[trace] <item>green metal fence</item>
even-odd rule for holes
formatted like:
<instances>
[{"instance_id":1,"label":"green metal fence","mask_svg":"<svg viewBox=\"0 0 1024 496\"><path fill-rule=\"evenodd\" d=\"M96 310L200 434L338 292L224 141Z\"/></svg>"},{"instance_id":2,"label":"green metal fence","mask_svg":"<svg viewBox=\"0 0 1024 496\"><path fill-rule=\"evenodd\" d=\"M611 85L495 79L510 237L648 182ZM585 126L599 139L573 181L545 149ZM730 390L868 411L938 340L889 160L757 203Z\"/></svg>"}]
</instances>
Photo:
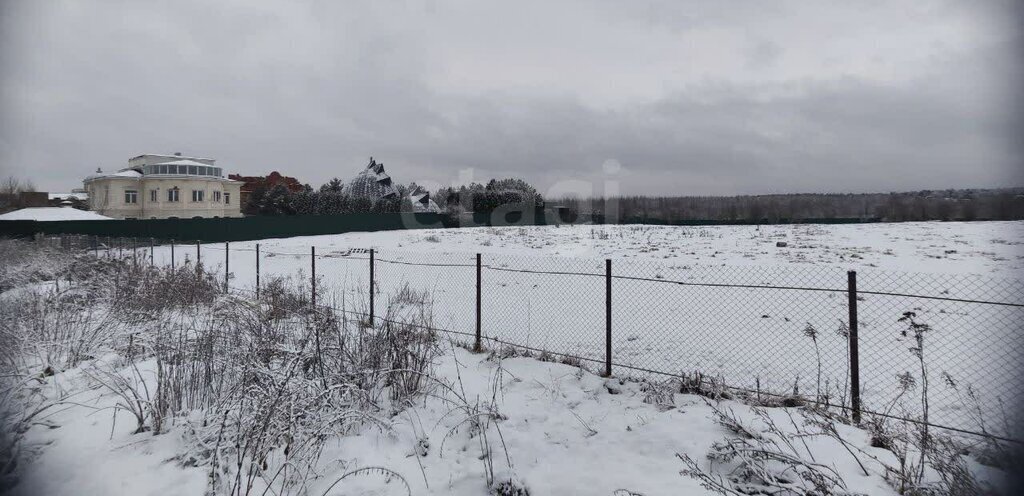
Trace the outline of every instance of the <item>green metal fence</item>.
<instances>
[{"instance_id":1,"label":"green metal fence","mask_svg":"<svg viewBox=\"0 0 1024 496\"><path fill-rule=\"evenodd\" d=\"M344 233L348 232L456 227L522 225L542 225L561 222L552 211L525 212L511 211L492 214L468 214L456 217L433 213L356 213L332 215L259 216L236 218L57 221L0 221L0 236L21 237L43 234L74 234L112 237L193 240L200 239L206 242L235 241Z\"/></svg>"},{"instance_id":2,"label":"green metal fence","mask_svg":"<svg viewBox=\"0 0 1024 496\"><path fill-rule=\"evenodd\" d=\"M344 233L348 232L455 227L546 225L566 223L584 223L605 224L605 218L598 216L571 216L563 210L549 209L535 211L499 210L493 213L471 213L455 216L433 213L355 213L331 215L257 216L238 218L58 221L0 221L0 236L23 237L39 234L74 234L111 237L192 240L200 239L206 242L235 241ZM688 221L667 223L661 221L656 224L691 225L765 224L769 221ZM840 223L877 222L877 219L808 219L797 221L783 221L775 223ZM655 223L636 219L626 219L615 223Z\"/></svg>"}]
</instances>

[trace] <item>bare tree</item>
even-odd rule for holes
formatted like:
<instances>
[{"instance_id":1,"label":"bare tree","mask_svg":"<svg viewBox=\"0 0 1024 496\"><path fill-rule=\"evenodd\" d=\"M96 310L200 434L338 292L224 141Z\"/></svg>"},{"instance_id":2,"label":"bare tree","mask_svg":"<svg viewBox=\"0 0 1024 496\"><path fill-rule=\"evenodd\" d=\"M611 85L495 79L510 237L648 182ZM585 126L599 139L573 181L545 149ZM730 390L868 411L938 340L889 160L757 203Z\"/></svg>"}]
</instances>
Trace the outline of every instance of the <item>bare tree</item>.
<instances>
[{"instance_id":1,"label":"bare tree","mask_svg":"<svg viewBox=\"0 0 1024 496\"><path fill-rule=\"evenodd\" d=\"M14 176L8 176L0 181L0 212L18 207L18 193L35 191L34 185L29 181L20 179Z\"/></svg>"},{"instance_id":2,"label":"bare tree","mask_svg":"<svg viewBox=\"0 0 1024 496\"><path fill-rule=\"evenodd\" d=\"M21 179L14 176L8 176L1 181L0 182L0 195L16 195L22 192L31 192L35 191L35 185L30 181Z\"/></svg>"}]
</instances>

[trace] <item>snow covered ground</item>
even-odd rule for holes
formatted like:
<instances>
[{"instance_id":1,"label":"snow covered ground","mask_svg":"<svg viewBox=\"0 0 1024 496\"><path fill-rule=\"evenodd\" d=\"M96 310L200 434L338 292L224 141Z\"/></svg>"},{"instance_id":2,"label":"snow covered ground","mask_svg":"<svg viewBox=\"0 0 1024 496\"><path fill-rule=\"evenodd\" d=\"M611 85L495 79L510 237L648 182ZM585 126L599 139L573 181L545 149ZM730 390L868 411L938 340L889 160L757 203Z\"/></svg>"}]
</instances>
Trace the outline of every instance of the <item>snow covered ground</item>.
<instances>
[{"instance_id":1,"label":"snow covered ground","mask_svg":"<svg viewBox=\"0 0 1024 496\"><path fill-rule=\"evenodd\" d=\"M366 311L369 248L375 248L378 318L405 285L431 295L434 326L470 334L474 328L475 253L482 253L483 330L486 337L591 359L604 357L604 258L613 258L614 275L638 278L613 280L614 372L621 377L660 379L630 366L675 373L702 372L736 386L788 393L796 382L804 395L827 387L838 401L847 373L846 340L836 332L846 317L846 270L857 269L862 290L912 292L964 299L1006 297L1009 303L1021 303L1023 223L917 223L881 225L725 227L580 226L377 232L259 241L261 283L280 275L299 285L310 278L310 246L317 250L318 300L354 312ZM705 399L632 381L607 380L578 367L518 357L502 359L447 345L431 370L441 387L388 418L384 428L372 425L329 441L308 494L485 494L486 486L478 427L453 405L452 390L487 414L488 444L496 481L510 477L536 495L557 494L711 494L693 478L681 475L684 454L713 471L706 457L729 433ZM64 401L33 424L24 443L36 451L15 494L201 494L207 488L209 469L180 463L190 444L185 423L178 418L163 435L135 434L131 416L111 408L124 399L92 382L79 367L38 379L33 395ZM1021 353L1016 336L1022 317L1020 308L870 294L861 301L862 383L867 407L878 409L897 399L895 414L916 415L914 390L901 397L894 375L918 370L898 318L907 310L933 326L925 356L932 373L932 421L974 429L971 406L963 401L963 391L944 387L944 373L979 390L984 415L999 411L994 398L1011 403L1021 396ZM893 494L880 463L897 464L890 452L870 447L868 432L836 424L845 446L830 436L799 437L795 449L824 466L833 467L854 494ZM255 242L198 246L204 265L211 268L230 263L231 287L246 297L255 286ZM767 414L790 435L804 427L801 409L770 408ZM752 407L728 400L717 405L764 433L767 426ZM119 373L155 380L155 363L149 359ZM195 263L196 246L174 246L174 264ZM1002 472L969 462L980 479L1000 485ZM154 264L171 264L171 246L154 249ZM803 286L834 291L805 291L732 286ZM117 363L118 358L101 356L82 364ZM368 466L388 469L360 471L331 486L340 476ZM809 323L818 332L812 340L807 333Z\"/></svg>"},{"instance_id":2,"label":"snow covered ground","mask_svg":"<svg viewBox=\"0 0 1024 496\"><path fill-rule=\"evenodd\" d=\"M840 323L848 321L847 270L858 270L858 290L1021 304L1024 300L1024 222L925 222L892 224L667 227L663 226L581 226L484 228L393 231L275 239L231 244L228 252L232 287L251 291L255 285L255 244L261 245L260 274L264 282L275 276L306 282L310 273L310 247L317 247L317 272L321 295L350 310L366 311L369 274L367 248L376 249L376 282L380 295L393 294L405 285L432 293L438 328L470 334L475 328L475 253L482 253L482 326L484 335L513 343L600 361L604 356L604 259L613 258L613 274L633 279L615 279L613 295L613 358L622 374L645 375L641 369L671 373L698 372L720 376L734 386L783 393L797 387L805 394L827 389L833 402L848 396L848 348ZM1001 419L999 404L1024 399L1024 349L1016 345L1024 311L1018 307L894 296L862 294L859 313L862 392L868 409L882 410L900 396L909 415L918 407L901 390L896 376L919 369L901 316L911 310L933 329L927 338L926 360L934 374L952 378L961 387L934 389L932 419L940 424L970 429L978 426L963 398L966 385L975 389L991 423ZM225 245L211 244L199 248L204 265L224 267ZM832 292L675 285L667 280L693 284L807 287ZM195 261L196 246L176 246L175 262ZM170 264L170 247L155 249L156 263ZM514 272L522 269L558 274ZM1024 426L1024 418L1009 419Z\"/></svg>"},{"instance_id":3,"label":"snow covered ground","mask_svg":"<svg viewBox=\"0 0 1024 496\"><path fill-rule=\"evenodd\" d=\"M437 378L450 384L470 401L482 401L501 417L489 431L496 480L513 477L535 495L613 495L617 489L645 495L711 494L692 478L679 474L684 465L675 454L686 454L703 463L712 444L731 435L716 419L702 397L670 393L657 403L635 383L617 384L570 366L527 358L494 359L453 347L442 356L435 367ZM200 495L205 490L207 471L201 468L183 468L175 461L184 447L180 428L159 436L132 433L133 423L123 411L117 421L109 408L117 401L113 394L85 386L81 370L72 370L47 379L46 392L79 390L72 404L33 427L28 439L34 444L45 444L40 456L31 464L15 495ZM309 488L309 495L406 495L405 483L414 495L478 495L486 493L479 439L464 417L436 394L423 399L401 414L390 418L383 434L376 426L334 440L320 458L327 475ZM865 477L855 459L834 438L808 438L808 450L818 462L835 468L853 493L877 495L896 494L881 477L881 467L862 454L857 454L872 473ZM890 464L890 454L869 446L868 433L839 424L844 440ZM327 493L325 489L341 475L361 467L385 467L404 478L373 473L346 478ZM719 407L732 410L752 426L758 426L750 407L727 400ZM777 422L793 433L783 409L772 409ZM147 378L153 375L152 361L139 366ZM799 423L800 411L790 410Z\"/></svg>"},{"instance_id":4,"label":"snow covered ground","mask_svg":"<svg viewBox=\"0 0 1024 496\"><path fill-rule=\"evenodd\" d=\"M924 222L827 225L713 226L684 227L635 225L619 226L548 226L390 231L266 240L259 242L266 250L306 254L310 245L322 249L373 248L433 253L475 252L509 255L658 260L678 264L727 265L814 265L856 270L868 268L910 272L975 274L994 274L1006 277L1024 278L1024 222ZM789 246L782 250L775 246L780 240ZM251 248L256 242L236 243Z\"/></svg>"}]
</instances>

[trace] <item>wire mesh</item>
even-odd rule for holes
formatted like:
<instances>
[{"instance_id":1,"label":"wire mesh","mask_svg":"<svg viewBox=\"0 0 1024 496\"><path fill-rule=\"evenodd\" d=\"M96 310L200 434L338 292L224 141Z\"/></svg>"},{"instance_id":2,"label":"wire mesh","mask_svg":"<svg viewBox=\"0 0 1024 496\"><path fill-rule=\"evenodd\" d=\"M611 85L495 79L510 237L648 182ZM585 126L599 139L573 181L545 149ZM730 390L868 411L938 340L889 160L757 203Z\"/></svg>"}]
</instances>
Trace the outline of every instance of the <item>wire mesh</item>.
<instances>
[{"instance_id":1,"label":"wire mesh","mask_svg":"<svg viewBox=\"0 0 1024 496\"><path fill-rule=\"evenodd\" d=\"M472 335L475 330L475 272L476 263L475 254L461 253L429 253L392 250L375 251L375 318L403 321L410 320L405 312L416 311L422 307L430 308L433 327L457 333Z\"/></svg>"},{"instance_id":2,"label":"wire mesh","mask_svg":"<svg viewBox=\"0 0 1024 496\"><path fill-rule=\"evenodd\" d=\"M845 290L836 289L845 286L846 273L829 268L814 266L795 266L784 271L777 268L717 266L673 266L651 261L613 261L613 346L615 363L628 367L663 373L710 375L733 387L747 391L778 396L801 395L841 405L848 403L848 340L843 330L847 314Z\"/></svg>"},{"instance_id":3,"label":"wire mesh","mask_svg":"<svg viewBox=\"0 0 1024 496\"><path fill-rule=\"evenodd\" d=\"M1024 351L1019 347L1021 324L1024 320L1024 281L987 276L864 271L859 274L861 380L865 409L899 417L925 418L923 393L927 392L927 420L931 423L974 431L987 431L1006 438L1019 434L1024 424L1024 414L1017 408L1024 400Z\"/></svg>"},{"instance_id":4,"label":"wire mesh","mask_svg":"<svg viewBox=\"0 0 1024 496\"><path fill-rule=\"evenodd\" d=\"M799 263L782 266L734 265L697 265L638 258L612 260L612 360L616 376L685 376L700 373L743 391L782 396L798 395L846 407L851 405L847 271L832 266ZM962 431L1019 439L1024 425L1024 367L1024 349L1018 343L1024 315L1024 281L990 276L864 270L857 273L861 399L864 411ZM599 372L605 359L606 283L605 260L483 253L480 268L480 323L482 339L589 363ZM163 266L194 266L197 256L205 271L222 273L228 267L228 289L249 298L278 279L310 289L313 258L310 248L290 240L198 244L194 241L110 238L93 236L50 237L40 240L48 246ZM375 322L413 320L403 313L429 307L431 327L465 341L476 333L477 259L474 253L424 252L374 250ZM369 314L370 248L349 246L335 238L316 239L317 304L365 319Z\"/></svg>"},{"instance_id":5,"label":"wire mesh","mask_svg":"<svg viewBox=\"0 0 1024 496\"><path fill-rule=\"evenodd\" d=\"M506 343L591 361L604 361L605 319L605 296L604 261L575 259L486 254L482 256L482 332L485 337L496 339Z\"/></svg>"}]
</instances>

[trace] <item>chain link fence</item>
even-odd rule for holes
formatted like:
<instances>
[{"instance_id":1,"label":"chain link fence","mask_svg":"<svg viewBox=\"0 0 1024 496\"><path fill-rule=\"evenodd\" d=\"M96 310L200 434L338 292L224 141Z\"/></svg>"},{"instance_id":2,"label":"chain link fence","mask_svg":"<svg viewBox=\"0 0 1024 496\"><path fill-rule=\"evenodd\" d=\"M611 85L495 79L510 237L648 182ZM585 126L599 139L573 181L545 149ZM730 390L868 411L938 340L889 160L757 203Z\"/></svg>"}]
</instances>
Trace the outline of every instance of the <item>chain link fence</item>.
<instances>
[{"instance_id":1,"label":"chain link fence","mask_svg":"<svg viewBox=\"0 0 1024 496\"><path fill-rule=\"evenodd\" d=\"M140 263L169 266L195 265L224 274L225 289L255 298L276 280L305 284L312 302L370 322L410 320L398 308L429 307L434 329L470 346L478 343L492 349L508 346L605 373L648 380L707 381L748 397L811 401L863 415L877 415L922 422L956 432L1020 440L1024 419L1024 351L1020 337L1024 315L1024 281L989 276L860 271L854 274L829 266L805 264L782 266L706 266L633 258L610 260L353 248L326 237L318 246L299 247L294 240L206 244L195 242L66 236L42 238L42 243L104 256L132 257Z\"/></svg>"}]
</instances>

